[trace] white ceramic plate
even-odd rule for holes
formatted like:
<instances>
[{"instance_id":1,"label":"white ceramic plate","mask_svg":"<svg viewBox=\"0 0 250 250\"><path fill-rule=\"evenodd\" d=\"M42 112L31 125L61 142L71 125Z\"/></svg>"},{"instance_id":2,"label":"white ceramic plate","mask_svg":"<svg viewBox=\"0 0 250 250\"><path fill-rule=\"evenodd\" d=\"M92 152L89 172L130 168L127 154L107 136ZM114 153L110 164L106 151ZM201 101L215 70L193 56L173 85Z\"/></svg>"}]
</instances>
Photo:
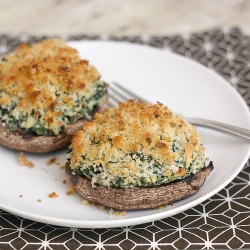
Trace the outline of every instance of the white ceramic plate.
<instances>
[{"instance_id":1,"label":"white ceramic plate","mask_svg":"<svg viewBox=\"0 0 250 250\"><path fill-rule=\"evenodd\" d=\"M184 200L177 202L172 206L159 210L153 209L127 212L125 216L115 216L109 214L109 209L100 211L97 206L88 206L81 204L82 198L78 195L66 195L69 185L62 182L66 179L63 171L57 164L47 165L48 158L57 157L58 162L64 164L65 156L67 150L63 150L44 155L26 154L27 158L35 164L34 169L18 165L19 153L0 146L0 163L1 167L0 184L0 208L9 212L32 220L64 226L86 228L118 227L149 222L171 216L186 210L204 201L225 187L240 171L247 160L250 150L250 146L246 143L232 137L204 128L198 128L198 132L204 137L207 155L214 163L215 168L203 186L198 193ZM136 45L126 43L106 42L71 42L70 44L78 49L82 58L89 60L91 64L95 65L107 82L115 81L126 86L152 102L160 101L165 104L171 109L189 116L195 116L212 119L250 129L250 117L248 109L240 95L223 79L215 73L203 66L193 61L178 55L146 46ZM52 192L56 192L60 196L54 199L46 197ZM36 201L41 198L41 202Z\"/></svg>"}]
</instances>

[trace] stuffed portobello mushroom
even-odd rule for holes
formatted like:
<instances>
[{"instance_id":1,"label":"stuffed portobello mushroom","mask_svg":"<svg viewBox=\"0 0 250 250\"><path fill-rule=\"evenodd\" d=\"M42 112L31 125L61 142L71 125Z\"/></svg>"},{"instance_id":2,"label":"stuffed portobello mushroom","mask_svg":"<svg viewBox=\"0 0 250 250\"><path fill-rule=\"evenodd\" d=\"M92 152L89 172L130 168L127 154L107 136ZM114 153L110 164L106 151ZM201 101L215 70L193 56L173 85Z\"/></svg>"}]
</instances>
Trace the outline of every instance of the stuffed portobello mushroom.
<instances>
[{"instance_id":1,"label":"stuffed portobello mushroom","mask_svg":"<svg viewBox=\"0 0 250 250\"><path fill-rule=\"evenodd\" d=\"M49 39L36 44L30 45L23 43L19 47L13 54L5 55L0 64L0 144L13 149L29 152L43 153L58 149L69 145L75 131L81 128L86 120L90 120L95 112L104 110L107 99L107 84L101 80L101 76L95 67L89 64L89 62L80 58L77 51L66 44L65 42L58 39Z\"/></svg>"},{"instance_id":2,"label":"stuffed portobello mushroom","mask_svg":"<svg viewBox=\"0 0 250 250\"><path fill-rule=\"evenodd\" d=\"M71 144L67 155L66 174L69 180L79 194L89 200L115 209L126 210L151 208L172 203L185 198L197 192L213 169L212 161L206 168L206 160L202 138L197 133L195 127L185 121L179 116L172 113L167 107L160 103L154 104L143 103L139 101L131 100L124 103L119 103L119 107L110 108L106 112L96 114L91 122L85 123L83 129L76 132Z\"/></svg>"}]
</instances>

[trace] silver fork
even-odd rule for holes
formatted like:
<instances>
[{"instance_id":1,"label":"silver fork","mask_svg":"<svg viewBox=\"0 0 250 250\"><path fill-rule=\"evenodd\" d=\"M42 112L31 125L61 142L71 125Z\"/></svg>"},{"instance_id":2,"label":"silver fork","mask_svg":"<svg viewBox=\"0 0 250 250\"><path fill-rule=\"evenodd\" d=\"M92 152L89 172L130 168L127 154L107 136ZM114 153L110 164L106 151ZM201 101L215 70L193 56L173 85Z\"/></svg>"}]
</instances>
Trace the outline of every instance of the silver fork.
<instances>
[{"instance_id":1,"label":"silver fork","mask_svg":"<svg viewBox=\"0 0 250 250\"><path fill-rule=\"evenodd\" d=\"M250 143L250 130L223 123L211 120L201 118L197 118L189 117L182 116L186 121L194 125L196 125L206 127L225 133L232 135L241 139L249 143ZM119 102L123 102L128 100L129 99L133 99L140 100L143 102L149 102L144 99L115 82L113 82L109 87L109 106L116 106Z\"/></svg>"}]
</instances>

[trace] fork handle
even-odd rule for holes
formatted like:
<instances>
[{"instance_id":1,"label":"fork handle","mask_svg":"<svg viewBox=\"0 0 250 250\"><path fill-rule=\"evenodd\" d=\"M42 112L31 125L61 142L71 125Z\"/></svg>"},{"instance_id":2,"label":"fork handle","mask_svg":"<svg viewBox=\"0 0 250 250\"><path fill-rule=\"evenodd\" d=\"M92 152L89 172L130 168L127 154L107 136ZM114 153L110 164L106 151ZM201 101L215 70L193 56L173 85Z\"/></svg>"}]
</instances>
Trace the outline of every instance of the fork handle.
<instances>
[{"instance_id":1,"label":"fork handle","mask_svg":"<svg viewBox=\"0 0 250 250\"><path fill-rule=\"evenodd\" d=\"M205 127L211 128L228 134L235 136L242 139L247 142L250 143L250 130L246 129L231 125L226 124L219 122L201 118L192 118L188 117L190 118L183 118L188 122L194 125L199 125Z\"/></svg>"},{"instance_id":2,"label":"fork handle","mask_svg":"<svg viewBox=\"0 0 250 250\"><path fill-rule=\"evenodd\" d=\"M205 127L211 128L215 130L223 132L237 137L249 143L250 143L250 130L238 127L231 125L226 124L219 122L201 118L188 118L184 116L184 119L188 122L194 125L199 125ZM115 82L112 83L121 89L126 93L128 94L133 98L146 102L147 101L143 99L137 95L128 90L119 84ZM120 92L115 91L115 92L121 96L119 93Z\"/></svg>"}]
</instances>

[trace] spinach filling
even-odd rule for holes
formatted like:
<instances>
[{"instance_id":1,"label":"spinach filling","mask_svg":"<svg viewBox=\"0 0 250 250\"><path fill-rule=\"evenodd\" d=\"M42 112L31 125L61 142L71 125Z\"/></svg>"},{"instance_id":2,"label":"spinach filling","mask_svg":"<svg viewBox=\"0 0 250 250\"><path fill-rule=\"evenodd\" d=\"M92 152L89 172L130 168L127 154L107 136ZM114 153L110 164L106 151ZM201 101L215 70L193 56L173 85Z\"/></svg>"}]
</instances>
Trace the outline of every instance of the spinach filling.
<instances>
[{"instance_id":1,"label":"spinach filling","mask_svg":"<svg viewBox=\"0 0 250 250\"><path fill-rule=\"evenodd\" d=\"M178 160L174 161L174 165L176 165L180 167L181 166L185 169L186 173L182 176L175 175L175 173L170 166L156 162L151 155L147 156L139 153L130 154L131 158L131 162L135 163L136 159L140 159L140 173L137 175L132 174L128 176L116 175L118 176L112 176L112 174L107 167L100 164L93 164L86 166L79 167L73 170L73 174L78 174L79 176L83 176L93 180L96 184L107 186L103 184L108 182L108 186L114 188L133 188L137 186L153 187L157 187L161 185L168 184L175 181L189 177L195 173L194 169L198 172L204 168L204 162L202 156L198 156L193 159L193 161L188 168L184 167L186 163L183 159ZM114 167L123 165L123 160L120 158L118 162L109 162L108 165L114 165ZM169 175L164 174L169 169ZM82 161L85 161L84 156Z\"/></svg>"},{"instance_id":2,"label":"spinach filling","mask_svg":"<svg viewBox=\"0 0 250 250\"><path fill-rule=\"evenodd\" d=\"M17 131L23 134L43 135L48 136L54 135L54 132L50 129L48 129L44 123L40 121L41 116L35 116L35 109L29 114L23 114L21 118L17 120L10 112L18 105L13 101L8 109L0 106L0 122L4 123L6 128L12 131ZM103 101L106 95L107 89L107 84L104 82L98 80L98 82L96 85L96 91L91 97L87 99L83 96L84 97L77 95L77 100L74 105L69 112L65 109L55 108L61 112L61 116L58 119L68 124L74 123L78 120L83 118L90 119L92 115L95 110ZM22 127L22 122L28 120L26 119L31 119L35 120L33 127L26 128ZM64 126L60 126L59 133L63 131ZM82 105L82 109L78 110L82 102L86 105ZM57 98L60 99L60 95L57 95Z\"/></svg>"}]
</instances>

